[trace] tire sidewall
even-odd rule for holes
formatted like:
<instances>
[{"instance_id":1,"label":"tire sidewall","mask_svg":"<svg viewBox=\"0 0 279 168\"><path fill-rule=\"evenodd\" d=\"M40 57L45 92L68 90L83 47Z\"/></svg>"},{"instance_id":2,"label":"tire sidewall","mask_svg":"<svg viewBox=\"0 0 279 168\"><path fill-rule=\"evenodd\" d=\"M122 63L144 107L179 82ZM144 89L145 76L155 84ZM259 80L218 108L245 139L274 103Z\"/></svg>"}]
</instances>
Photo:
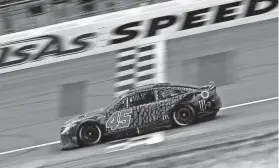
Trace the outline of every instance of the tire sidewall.
<instances>
[{"instance_id":1,"label":"tire sidewall","mask_svg":"<svg viewBox=\"0 0 279 168\"><path fill-rule=\"evenodd\" d=\"M100 127L96 124L86 123L87 124L83 124L78 128L77 135L79 145L82 146L94 145L100 142L100 141L102 137L102 131ZM96 128L98 132L98 136L97 140L91 143L85 143L82 139L82 134L81 136L82 130L87 126L92 126Z\"/></svg>"},{"instance_id":2,"label":"tire sidewall","mask_svg":"<svg viewBox=\"0 0 279 168\"><path fill-rule=\"evenodd\" d=\"M182 106L173 111L172 116L173 121L174 125L179 127L183 127L194 124L195 122L196 124L196 115L195 111L192 107L188 105L183 105L185 106ZM183 124L178 121L176 117L176 112L180 110L182 108L186 108L191 112L192 118L191 122L187 123L188 124Z\"/></svg>"}]
</instances>

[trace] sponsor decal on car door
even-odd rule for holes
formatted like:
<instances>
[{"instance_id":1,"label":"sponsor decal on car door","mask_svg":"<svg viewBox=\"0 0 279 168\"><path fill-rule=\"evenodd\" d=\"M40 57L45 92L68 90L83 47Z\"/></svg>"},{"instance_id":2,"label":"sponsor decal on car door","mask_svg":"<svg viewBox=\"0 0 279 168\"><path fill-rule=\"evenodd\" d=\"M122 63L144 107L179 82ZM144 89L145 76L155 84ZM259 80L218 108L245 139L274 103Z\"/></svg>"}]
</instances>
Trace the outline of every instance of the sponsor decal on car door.
<instances>
[{"instance_id":1,"label":"sponsor decal on car door","mask_svg":"<svg viewBox=\"0 0 279 168\"><path fill-rule=\"evenodd\" d=\"M133 107L133 121L131 123L131 127L135 127L142 126L146 124L157 121L160 118L162 118L160 111L158 110L156 102L152 102L152 103L145 104Z\"/></svg>"},{"instance_id":2,"label":"sponsor decal on car door","mask_svg":"<svg viewBox=\"0 0 279 168\"><path fill-rule=\"evenodd\" d=\"M123 130L127 129L130 125L132 113L132 108L129 108L128 105L127 98L125 98L123 102L122 100L124 106L122 106L121 110L117 110L115 111L111 114L106 122L106 130L107 128L109 133Z\"/></svg>"}]
</instances>

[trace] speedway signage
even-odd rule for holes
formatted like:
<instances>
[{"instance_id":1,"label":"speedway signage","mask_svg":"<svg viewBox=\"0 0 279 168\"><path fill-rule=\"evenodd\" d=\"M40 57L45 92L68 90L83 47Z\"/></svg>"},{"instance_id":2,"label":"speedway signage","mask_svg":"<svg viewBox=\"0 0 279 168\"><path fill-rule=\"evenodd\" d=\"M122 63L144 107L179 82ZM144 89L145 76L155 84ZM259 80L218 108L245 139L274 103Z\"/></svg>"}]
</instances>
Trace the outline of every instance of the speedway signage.
<instances>
[{"instance_id":1,"label":"speedway signage","mask_svg":"<svg viewBox=\"0 0 279 168\"><path fill-rule=\"evenodd\" d=\"M173 12L165 12L165 9L159 12L150 19L140 19L115 27L110 34L114 37L110 42L110 44L117 44L126 42L130 42L135 39L139 39L140 40L162 35L167 39L171 39L185 36L218 29L230 27L238 25L267 19L271 17L277 17L277 12L278 0L244 0L240 1L230 0L222 0L218 1L204 0L192 5L196 8L192 8L190 4L186 9L184 8L177 10L170 8ZM150 14L142 14L142 16L148 15Z\"/></svg>"},{"instance_id":2,"label":"speedway signage","mask_svg":"<svg viewBox=\"0 0 279 168\"><path fill-rule=\"evenodd\" d=\"M66 40L62 38L64 37L56 34L45 35L28 39L10 42L5 44L1 46L1 52L0 67L7 67L16 65L23 64L29 61L38 61L42 60L46 57L50 56L59 57L75 54L81 53L89 50L93 48L94 42L91 40L96 37L96 33L85 33L87 34L82 34Z\"/></svg>"},{"instance_id":3,"label":"speedway signage","mask_svg":"<svg viewBox=\"0 0 279 168\"><path fill-rule=\"evenodd\" d=\"M100 53L112 51L131 46L136 46L151 43L162 40L167 40L230 27L269 19L278 17L278 0L208 0L192 1L189 0L180 2L172 1L156 5L127 10L102 16L88 18L71 22L82 22L86 23L79 26L71 27L67 27L61 30L57 30L53 32L44 31L45 27L29 31L31 36L21 36L22 32L9 35L0 36L0 73L4 73L27 68L89 56ZM115 15L120 15L125 17L106 20L102 17L111 18ZM16 34L20 39L8 40ZM66 23L56 24L57 28ZM42 32L37 35L30 32Z\"/></svg>"}]
</instances>

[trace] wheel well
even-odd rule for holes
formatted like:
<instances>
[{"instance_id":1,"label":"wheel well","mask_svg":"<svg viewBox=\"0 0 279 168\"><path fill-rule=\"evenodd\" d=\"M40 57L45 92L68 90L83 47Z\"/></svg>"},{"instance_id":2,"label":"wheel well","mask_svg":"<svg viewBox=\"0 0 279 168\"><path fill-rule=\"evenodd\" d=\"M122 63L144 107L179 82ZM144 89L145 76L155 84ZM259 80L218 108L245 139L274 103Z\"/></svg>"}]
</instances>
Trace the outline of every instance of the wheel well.
<instances>
[{"instance_id":1,"label":"wheel well","mask_svg":"<svg viewBox=\"0 0 279 168\"><path fill-rule=\"evenodd\" d=\"M82 123L77 127L76 132L76 137L78 134L78 132L81 127L81 126L88 125L97 125L100 129L102 132L102 134L104 130L103 129L102 125L96 122L92 121L86 121Z\"/></svg>"},{"instance_id":2,"label":"wheel well","mask_svg":"<svg viewBox=\"0 0 279 168\"><path fill-rule=\"evenodd\" d=\"M82 123L78 126L77 131L79 130L81 126L89 124L87 125L97 125L101 130L102 132L103 130L103 126L102 128L101 124L98 123L93 121L86 121ZM77 132L76 131L76 133L77 133Z\"/></svg>"},{"instance_id":3,"label":"wheel well","mask_svg":"<svg viewBox=\"0 0 279 168\"><path fill-rule=\"evenodd\" d=\"M192 107L189 103L181 103L176 105L175 105L170 114L170 117L173 121L174 119L174 117L173 116L175 111L180 108L185 107L186 107L190 110L191 110L194 116L193 121L192 123L196 123L197 121L196 115L195 112L196 114L194 107L193 109L193 105ZM177 124L176 124L173 126L177 126Z\"/></svg>"},{"instance_id":4,"label":"wheel well","mask_svg":"<svg viewBox=\"0 0 279 168\"><path fill-rule=\"evenodd\" d=\"M189 104L183 104L185 103L181 104L183 103L175 105L171 111L171 116L172 114L172 113L176 111L178 109L184 107L190 106L191 107Z\"/></svg>"},{"instance_id":5,"label":"wheel well","mask_svg":"<svg viewBox=\"0 0 279 168\"><path fill-rule=\"evenodd\" d=\"M82 123L77 127L76 132L75 134L78 140L79 145L83 145L82 144L80 141L79 135L78 134L81 127L81 126L88 125L96 125L100 128L101 132L102 135L104 131L102 125L99 123L92 121L86 121Z\"/></svg>"},{"instance_id":6,"label":"wheel well","mask_svg":"<svg viewBox=\"0 0 279 168\"><path fill-rule=\"evenodd\" d=\"M189 109L190 108L195 114L195 110L192 105L191 107L191 104L187 103L186 103L180 103L176 105L175 105L172 109L169 115L171 118L173 114L177 109L184 107L187 107L187 105Z\"/></svg>"}]
</instances>

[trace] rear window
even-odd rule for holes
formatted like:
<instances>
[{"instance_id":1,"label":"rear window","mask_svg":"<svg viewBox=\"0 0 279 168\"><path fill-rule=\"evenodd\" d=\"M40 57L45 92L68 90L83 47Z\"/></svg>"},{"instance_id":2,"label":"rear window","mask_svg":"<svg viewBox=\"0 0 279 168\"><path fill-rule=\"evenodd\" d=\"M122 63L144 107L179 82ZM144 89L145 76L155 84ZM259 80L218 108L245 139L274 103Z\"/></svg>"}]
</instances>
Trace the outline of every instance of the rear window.
<instances>
[{"instance_id":1,"label":"rear window","mask_svg":"<svg viewBox=\"0 0 279 168\"><path fill-rule=\"evenodd\" d=\"M158 96L159 100L161 100L173 97L174 96L178 95L183 93L181 90L172 88L162 88L158 90Z\"/></svg>"}]
</instances>

